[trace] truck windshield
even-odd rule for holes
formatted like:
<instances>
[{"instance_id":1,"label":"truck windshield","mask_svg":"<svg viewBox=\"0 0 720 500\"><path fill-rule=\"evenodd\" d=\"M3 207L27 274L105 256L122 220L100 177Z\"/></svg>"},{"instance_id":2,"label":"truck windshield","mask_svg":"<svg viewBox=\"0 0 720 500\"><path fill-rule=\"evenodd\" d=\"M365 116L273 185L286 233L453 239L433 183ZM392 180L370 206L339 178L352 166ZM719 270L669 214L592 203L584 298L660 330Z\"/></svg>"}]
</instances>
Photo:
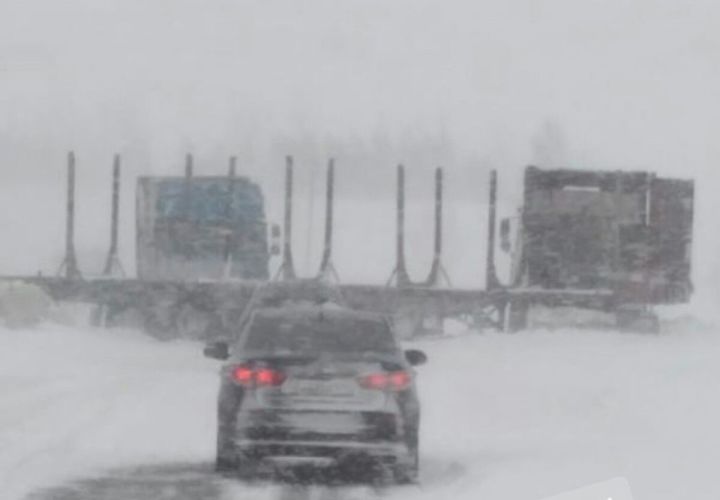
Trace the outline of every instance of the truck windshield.
<instances>
[{"instance_id":1,"label":"truck windshield","mask_svg":"<svg viewBox=\"0 0 720 500\"><path fill-rule=\"evenodd\" d=\"M258 317L253 320L245 345L246 350L274 353L286 352L295 353L319 353L323 352L352 353L372 352L377 353L392 353L395 349L394 339L387 325L382 321L351 318L341 318L307 319Z\"/></svg>"}]
</instances>

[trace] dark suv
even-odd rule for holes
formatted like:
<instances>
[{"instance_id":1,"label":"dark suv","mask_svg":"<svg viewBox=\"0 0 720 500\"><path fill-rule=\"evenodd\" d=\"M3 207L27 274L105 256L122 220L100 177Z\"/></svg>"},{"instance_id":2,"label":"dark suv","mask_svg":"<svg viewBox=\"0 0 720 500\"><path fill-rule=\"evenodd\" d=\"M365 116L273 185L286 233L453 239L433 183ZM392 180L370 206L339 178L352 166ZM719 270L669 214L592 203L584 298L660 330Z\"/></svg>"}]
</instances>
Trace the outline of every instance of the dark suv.
<instances>
[{"instance_id":1,"label":"dark suv","mask_svg":"<svg viewBox=\"0 0 720 500\"><path fill-rule=\"evenodd\" d=\"M415 375L412 366L424 363L427 357L420 350L401 351L394 337L390 323L381 316L347 309L333 305L256 309L232 344L220 342L205 347L205 356L229 361L221 369L221 385L218 404L217 469L221 471L235 471L248 478L298 465L308 465L312 467L335 466L350 473L361 465L363 471L390 472L399 483L415 482L418 474L418 437L420 410L414 382Z\"/></svg>"}]
</instances>

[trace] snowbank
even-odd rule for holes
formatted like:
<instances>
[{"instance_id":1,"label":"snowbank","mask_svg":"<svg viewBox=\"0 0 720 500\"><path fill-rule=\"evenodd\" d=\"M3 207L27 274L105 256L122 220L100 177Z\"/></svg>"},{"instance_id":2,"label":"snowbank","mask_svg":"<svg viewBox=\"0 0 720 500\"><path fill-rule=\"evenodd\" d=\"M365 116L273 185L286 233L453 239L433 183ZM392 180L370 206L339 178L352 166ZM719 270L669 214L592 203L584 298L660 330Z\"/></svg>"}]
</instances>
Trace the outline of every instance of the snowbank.
<instances>
[{"instance_id":1,"label":"snowbank","mask_svg":"<svg viewBox=\"0 0 720 500\"><path fill-rule=\"evenodd\" d=\"M0 490L4 499L20 498L34 488L59 482L67 478L89 474L105 468L141 463L157 463L209 456L213 448L216 365L202 358L200 346L189 343L160 343L132 331L77 330L44 326L33 330L0 330Z\"/></svg>"},{"instance_id":2,"label":"snowbank","mask_svg":"<svg viewBox=\"0 0 720 500\"><path fill-rule=\"evenodd\" d=\"M2 281L0 285L0 317L6 326L12 328L31 327L48 318L53 305L52 299L39 286L21 282L10 282Z\"/></svg>"}]
</instances>

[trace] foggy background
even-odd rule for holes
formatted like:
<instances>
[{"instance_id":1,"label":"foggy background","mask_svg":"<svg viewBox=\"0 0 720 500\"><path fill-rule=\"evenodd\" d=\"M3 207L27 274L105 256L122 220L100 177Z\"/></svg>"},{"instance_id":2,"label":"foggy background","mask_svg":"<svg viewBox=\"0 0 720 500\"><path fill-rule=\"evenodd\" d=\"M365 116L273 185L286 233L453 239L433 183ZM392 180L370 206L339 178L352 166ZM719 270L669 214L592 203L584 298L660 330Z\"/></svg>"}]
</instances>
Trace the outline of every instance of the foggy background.
<instances>
[{"instance_id":1,"label":"foggy background","mask_svg":"<svg viewBox=\"0 0 720 500\"><path fill-rule=\"evenodd\" d=\"M383 283L393 269L395 164L408 166L408 255L415 280L424 278L431 257L432 169L439 164L446 168L446 266L458 286L479 286L483 281L488 170L499 169L503 215L511 215L518 200L524 166L654 170L660 174L696 178L695 281L703 301L714 301L718 293L720 241L716 228L720 116L720 5L713 1L615 0L482 1L374 0L253 1L207 0L0 0L0 274L55 273L64 253L65 153L73 148L78 158L77 245L81 269L90 275L100 272L109 243L110 171L113 153L123 154L121 260L132 273L134 269L134 179L137 174L182 174L185 152L195 154L196 174L225 174L229 155L238 155L240 172L258 180L267 194L269 220L280 222L284 155L296 156L296 263L302 274L314 274L320 259L325 165L329 156L337 157L336 264L343 280Z\"/></svg>"}]
</instances>

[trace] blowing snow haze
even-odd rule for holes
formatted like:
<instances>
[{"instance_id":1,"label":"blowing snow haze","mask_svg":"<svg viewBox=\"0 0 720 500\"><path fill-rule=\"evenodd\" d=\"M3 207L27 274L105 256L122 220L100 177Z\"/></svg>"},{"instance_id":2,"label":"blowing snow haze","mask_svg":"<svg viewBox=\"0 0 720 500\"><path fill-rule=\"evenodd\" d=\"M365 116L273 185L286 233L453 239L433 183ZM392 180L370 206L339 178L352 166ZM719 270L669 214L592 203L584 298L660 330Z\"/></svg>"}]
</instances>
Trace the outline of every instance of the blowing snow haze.
<instances>
[{"instance_id":1,"label":"blowing snow haze","mask_svg":"<svg viewBox=\"0 0 720 500\"><path fill-rule=\"evenodd\" d=\"M720 375L720 231L716 231L720 185L720 1L701 0L0 0L0 431L0 498L10 500L385 499L587 500L590 494L617 500L716 500L720 407L716 386ZM294 156L293 259L299 277L315 276L322 254L326 161L336 159L333 256L340 284L288 279L261 284L244 280L206 280L188 264L228 277L263 277L277 270L280 258L268 256L264 222L282 223L285 155ZM119 257L130 275L136 276L136 225L140 228L140 268L174 275L159 285L142 272L139 280L54 280L65 251L66 157L72 149L77 159L75 246L81 272L91 278L102 272L110 244L111 168L114 154L123 157ZM535 165L527 209L511 226L517 280L508 288L485 286L490 171L499 172L498 220L517 215L527 165ZM395 286L384 286L396 262L396 169L401 162L407 175L406 250L410 277L422 280L433 261L434 168L444 166L442 261L454 286L442 287L440 259L422 288L412 287L398 258ZM238 173L262 187L264 198L244 179L191 182L147 180L136 223L136 177L182 175L186 153L194 154L194 175L226 175L230 155L237 156ZM693 234L692 272L695 290L691 307L647 307L687 299L687 235ZM265 481L262 474L281 471L299 466L299 482ZM324 466L344 484L303 481ZM508 283L509 254L496 251L500 282ZM695 179L694 231L689 231L691 185L667 179ZM606 311L557 307L567 303ZM244 265L254 250L260 264Z\"/></svg>"},{"instance_id":2,"label":"blowing snow haze","mask_svg":"<svg viewBox=\"0 0 720 500\"><path fill-rule=\"evenodd\" d=\"M322 168L328 155L338 158L340 203L377 202L370 210L383 234L368 240L360 229L342 229L339 260L358 243L387 260L368 271L372 282L383 279L392 262L393 165L403 161L411 170L409 191L420 200L430 200L432 166L444 165L448 173L448 261L474 259L472 250L458 250L458 245L481 248L483 218L462 208L469 200L484 200L487 170L499 168L504 196L518 193L521 168L529 163L580 168L644 169L697 179L696 281L701 292L717 293L719 239L703 228L713 227L713 195L720 186L720 149L716 136L720 126L720 65L720 6L715 2L557 0L549 2L387 0L381 1L209 1L5 0L0 3L0 225L13 229L0 250L3 274L55 270L62 252L64 157L70 148L78 153L78 245L82 265L100 267L106 244L110 160L114 152L123 153L126 180L138 174L180 173L185 152L196 154L198 173L223 173L229 154L237 154L242 171L261 180L269 196L271 216L278 220L283 155L293 154L299 167L298 199L322 192ZM127 182L123 197L123 259L133 263L133 189ZM314 265L320 249L297 238L299 258ZM300 231L320 232L320 224L301 219L309 210L298 200ZM410 238L429 238L430 231L421 224L422 236L410 226Z\"/></svg>"}]
</instances>

